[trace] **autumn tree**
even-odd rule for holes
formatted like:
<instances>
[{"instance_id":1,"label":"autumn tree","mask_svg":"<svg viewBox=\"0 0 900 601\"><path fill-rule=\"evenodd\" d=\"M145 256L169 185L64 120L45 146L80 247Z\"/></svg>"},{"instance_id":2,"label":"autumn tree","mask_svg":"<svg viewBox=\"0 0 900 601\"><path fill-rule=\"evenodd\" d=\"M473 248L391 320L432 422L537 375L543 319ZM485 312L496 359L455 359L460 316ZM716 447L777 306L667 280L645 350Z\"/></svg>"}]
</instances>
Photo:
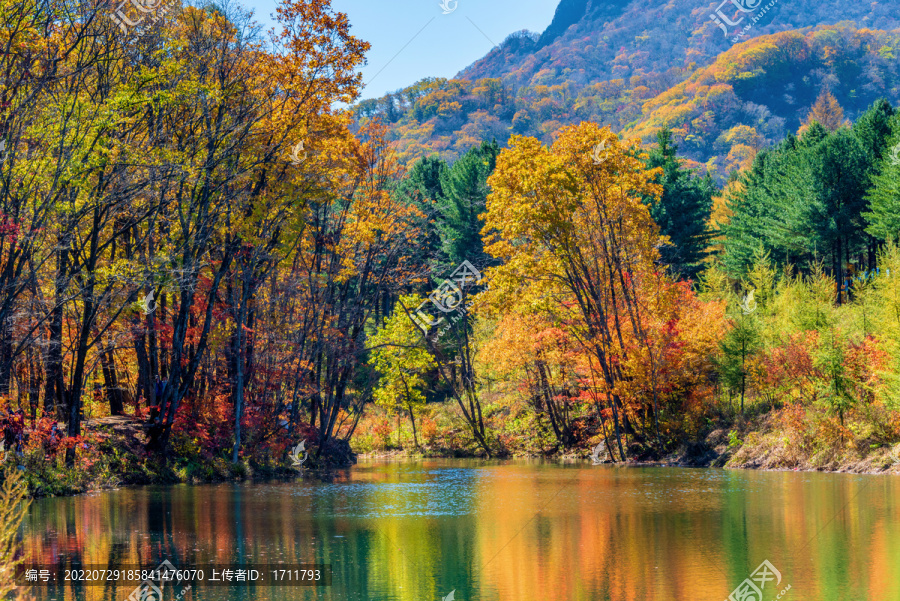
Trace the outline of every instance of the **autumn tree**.
<instances>
[{"instance_id":1,"label":"autumn tree","mask_svg":"<svg viewBox=\"0 0 900 601\"><path fill-rule=\"evenodd\" d=\"M573 334L591 358L595 370L603 382L603 394L614 421L616 443L621 457L626 457L621 437L627 420L621 386L626 377L622 366L629 358L624 336L632 336L642 343L646 340L645 324L640 314L646 288L661 276L656 268L658 232L643 198L658 200L662 189L652 181L660 171L646 169L633 142L623 144L612 133L587 122L564 130L549 150L532 138L513 137L510 149L500 154L496 171L488 182L493 191L488 199L485 232L487 251L504 263L489 273L494 304L540 303L573 323ZM605 146L604 160L596 162L593 150L599 143Z\"/></svg>"},{"instance_id":2,"label":"autumn tree","mask_svg":"<svg viewBox=\"0 0 900 601\"><path fill-rule=\"evenodd\" d=\"M488 457L496 453L485 423L475 359L478 351L473 331L475 315L472 309L477 291L474 287L482 281L481 272L467 261L455 269L430 295L427 302L417 306L409 305L400 299L397 310L401 311L415 325L424 344L430 353L437 372L460 409L475 442Z\"/></svg>"},{"instance_id":3,"label":"autumn tree","mask_svg":"<svg viewBox=\"0 0 900 601\"><path fill-rule=\"evenodd\" d=\"M23 562L23 552L20 541L19 527L27 513L30 503L25 476L16 469L5 466L0 466L0 595L8 599L16 598L17 592L24 594L23 587L16 585L14 576Z\"/></svg>"},{"instance_id":4,"label":"autumn tree","mask_svg":"<svg viewBox=\"0 0 900 601\"><path fill-rule=\"evenodd\" d=\"M370 349L374 365L379 374L379 381L374 393L374 399L377 404L399 414L405 410L410 418L415 446L419 446L416 429L415 412L424 407L426 399L424 394L427 386L426 376L429 370L433 368L431 356L422 343L417 328L401 310L391 315L369 340ZM416 296L403 296L400 301L407 306L419 306L422 299Z\"/></svg>"},{"instance_id":5,"label":"autumn tree","mask_svg":"<svg viewBox=\"0 0 900 601\"><path fill-rule=\"evenodd\" d=\"M750 362L762 345L759 319L750 310L739 303L734 303L730 327L725 334L720 346L721 354L717 362L718 370L724 385L730 392L737 391L740 397L740 413L744 412L746 394L750 375Z\"/></svg>"},{"instance_id":6,"label":"autumn tree","mask_svg":"<svg viewBox=\"0 0 900 601\"><path fill-rule=\"evenodd\" d=\"M217 313L216 303L222 284L228 282L233 317L231 378L236 438L232 456L239 452L246 369L252 368L252 342L245 337L254 295L264 278L290 249L297 235L288 228L300 226L295 208L304 201L293 181L304 172L291 172L291 150L323 119L323 139L332 135L327 130L342 131L342 125L327 124L332 101L353 99L360 78L355 70L367 46L349 35L347 16L332 12L327 2L288 1L279 6L278 54L267 54L253 35L248 35L239 15L192 8L186 9L172 28L163 30L160 44L172 46L158 68L162 74L153 84L135 92L157 98L146 113L150 146L166 153L167 165L181 166L154 189L162 210L154 237L141 258L149 268L146 280L172 297L133 329L149 345L138 354L150 359L144 366L165 376L160 398L153 399L149 447L164 453L180 404L191 391L206 352ZM154 349L160 342L161 329L165 330L166 346Z\"/></svg>"},{"instance_id":7,"label":"autumn tree","mask_svg":"<svg viewBox=\"0 0 900 601\"><path fill-rule=\"evenodd\" d=\"M572 423L582 407L589 404L581 393L578 370L581 349L568 333L563 324L552 323L548 315L541 313L522 314L516 311L506 311L499 307L491 319L497 322L490 330L489 340L479 352L479 359L501 384L512 385L516 391L522 391L538 425L544 427L548 424L558 448L567 449L576 443Z\"/></svg>"},{"instance_id":8,"label":"autumn tree","mask_svg":"<svg viewBox=\"0 0 900 601\"><path fill-rule=\"evenodd\" d=\"M845 119L843 110L834 95L828 90L823 90L817 98L815 102L812 106L798 134L802 135L814 122L820 124L829 132L834 132L843 126L847 124Z\"/></svg>"},{"instance_id":9,"label":"autumn tree","mask_svg":"<svg viewBox=\"0 0 900 601\"><path fill-rule=\"evenodd\" d=\"M103 7L42 1L4 4L0 16L0 37L3 49L0 59L0 225L0 396L9 394L13 363L25 353L30 371L32 418L37 412L39 371L47 375L43 409L66 415L61 369L63 304L69 299L67 292L40 290L42 271L66 258L67 233L59 240L60 226L66 222L65 202L77 194L76 189L90 168L79 166L86 154L73 149L95 135L84 127L88 121L99 122L105 109L95 104L92 118L75 99L95 99L96 79L84 75L115 52L101 41L106 26L99 21ZM69 276L64 272L58 286L64 287ZM55 159L41 156L56 148ZM94 163L93 173L100 171ZM104 151L97 149L95 158Z\"/></svg>"},{"instance_id":10,"label":"autumn tree","mask_svg":"<svg viewBox=\"0 0 900 601\"><path fill-rule=\"evenodd\" d=\"M318 432L319 457L331 439L342 411L369 400L366 389L354 387L355 376L366 358L367 327L382 310L385 298L395 298L421 275L421 265L404 258L420 234L416 226L422 218L415 207L404 204L391 192L399 179L399 169L385 136L386 128L376 122L354 136L345 127L342 138L332 140L328 155L331 159L319 173L320 186L317 194L310 195L302 213L304 226L297 232L299 243L277 285L289 297L288 310L283 323L287 326L286 339L290 343L292 378L284 384L291 387L289 412L295 424L304 412Z\"/></svg>"}]
</instances>

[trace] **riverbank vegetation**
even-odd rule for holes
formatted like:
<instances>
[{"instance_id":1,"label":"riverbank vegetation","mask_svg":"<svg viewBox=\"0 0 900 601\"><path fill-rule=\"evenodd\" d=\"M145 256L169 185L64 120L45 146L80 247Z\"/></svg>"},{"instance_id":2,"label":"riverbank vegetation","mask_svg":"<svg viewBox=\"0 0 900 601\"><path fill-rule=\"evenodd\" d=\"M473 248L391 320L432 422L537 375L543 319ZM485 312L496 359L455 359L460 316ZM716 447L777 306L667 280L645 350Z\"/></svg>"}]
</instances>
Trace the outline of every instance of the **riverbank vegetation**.
<instances>
[{"instance_id":1,"label":"riverbank vegetation","mask_svg":"<svg viewBox=\"0 0 900 601\"><path fill-rule=\"evenodd\" d=\"M0 485L0 598L7 599L27 599L26 592L13 584L13 575L22 562L21 545L19 538L19 528L26 513L29 505L28 490L27 484L18 469L3 468L0 472L2 476L2 485Z\"/></svg>"},{"instance_id":2,"label":"riverbank vegetation","mask_svg":"<svg viewBox=\"0 0 900 601\"><path fill-rule=\"evenodd\" d=\"M348 20L321 1L287 0L278 11L281 33L266 41L239 10L184 7L152 27L124 32L99 8L54 2L10 5L0 25L13 52L4 54L0 207L0 419L6 463L20 466L33 494L56 494L159 480L205 480L282 473L293 460L304 468L351 465L354 452L400 448L433 455L594 455L611 462L663 460L783 468L891 467L900 432L900 248L900 122L893 106L882 100L851 125L825 90L798 134L756 154L750 166L722 183L683 167L673 132L663 127L650 147L589 122L560 129L551 146L523 136L481 142L451 165L432 155L403 168L395 159L387 128L376 120L363 127L332 106L355 99L366 44L350 36Z\"/></svg>"}]
</instances>

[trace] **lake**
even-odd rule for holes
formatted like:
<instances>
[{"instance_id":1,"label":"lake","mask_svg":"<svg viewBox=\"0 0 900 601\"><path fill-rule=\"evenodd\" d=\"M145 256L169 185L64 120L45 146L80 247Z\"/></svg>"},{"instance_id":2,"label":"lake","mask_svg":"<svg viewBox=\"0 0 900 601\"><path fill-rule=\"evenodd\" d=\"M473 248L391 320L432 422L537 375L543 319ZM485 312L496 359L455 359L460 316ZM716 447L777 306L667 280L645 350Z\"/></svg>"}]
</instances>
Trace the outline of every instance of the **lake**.
<instances>
[{"instance_id":1,"label":"lake","mask_svg":"<svg viewBox=\"0 0 900 601\"><path fill-rule=\"evenodd\" d=\"M376 601L539 601L722 601L738 588L758 587L763 600L813 601L900 600L900 478L887 476L662 468L631 468L519 461L427 460L399 462L365 462L328 480L130 488L70 498L36 500L22 528L29 565L138 566L152 570L163 558L179 570L203 570L208 582L212 569L253 568L263 574L294 564L318 564L331 578L331 586L272 586L269 581L255 583L168 583L160 588L165 599L222 601L311 599ZM34 588L36 599L126 600L136 584L112 581L88 587L62 583Z\"/></svg>"}]
</instances>

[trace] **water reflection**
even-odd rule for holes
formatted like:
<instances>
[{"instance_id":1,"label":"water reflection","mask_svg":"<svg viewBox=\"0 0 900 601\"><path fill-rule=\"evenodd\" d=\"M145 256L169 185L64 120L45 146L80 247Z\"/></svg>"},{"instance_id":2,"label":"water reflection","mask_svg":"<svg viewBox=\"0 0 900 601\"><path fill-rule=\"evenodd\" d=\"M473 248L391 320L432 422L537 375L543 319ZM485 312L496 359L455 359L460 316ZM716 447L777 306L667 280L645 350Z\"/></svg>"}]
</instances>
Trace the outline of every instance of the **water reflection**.
<instances>
[{"instance_id":1,"label":"water reflection","mask_svg":"<svg viewBox=\"0 0 900 601\"><path fill-rule=\"evenodd\" d=\"M164 557L180 568L230 565L331 564L334 582L331 587L196 586L182 596L187 601L299 600L308 599L414 601L440 600L455 589L455 600L583 601L723 601L764 559L772 562L791 589L783 599L834 601L857 599L900 600L900 479L895 477L650 468L643 469L526 463L488 464L458 461L426 461L417 463L368 463L326 481L137 488L66 499L41 500L34 503L23 527L28 563L49 565L70 562L116 566L138 564L151 568ZM37 599L125 600L135 586L35 588ZM769 582L763 598L768 601L778 593Z\"/></svg>"}]
</instances>

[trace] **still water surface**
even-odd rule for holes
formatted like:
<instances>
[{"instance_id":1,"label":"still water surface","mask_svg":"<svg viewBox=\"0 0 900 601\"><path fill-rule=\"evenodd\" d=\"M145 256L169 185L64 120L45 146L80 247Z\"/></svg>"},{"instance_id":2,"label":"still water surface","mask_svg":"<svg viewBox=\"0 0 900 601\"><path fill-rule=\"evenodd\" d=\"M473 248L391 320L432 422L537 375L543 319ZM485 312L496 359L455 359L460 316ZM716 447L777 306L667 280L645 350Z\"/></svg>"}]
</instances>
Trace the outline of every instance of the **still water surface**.
<instances>
[{"instance_id":1,"label":"still water surface","mask_svg":"<svg viewBox=\"0 0 900 601\"><path fill-rule=\"evenodd\" d=\"M327 481L301 480L290 482L132 488L72 498L35 501L23 527L27 563L47 565L70 561L104 565L140 564L152 569L162 557L181 569L241 564L269 569L280 564L331 564L331 587L195 586L185 592L170 587L165 598L178 594L186 601L241 601L258 600L439 601L453 591L455 601L723 601L766 559L781 573L781 583L766 582L762 601L771 601L789 586L783 601L900 601L900 477L808 473L642 468L514 462L494 463L449 460L394 463L366 462ZM38 600L125 600L135 587L111 584L74 589L71 585L33 589Z\"/></svg>"}]
</instances>

